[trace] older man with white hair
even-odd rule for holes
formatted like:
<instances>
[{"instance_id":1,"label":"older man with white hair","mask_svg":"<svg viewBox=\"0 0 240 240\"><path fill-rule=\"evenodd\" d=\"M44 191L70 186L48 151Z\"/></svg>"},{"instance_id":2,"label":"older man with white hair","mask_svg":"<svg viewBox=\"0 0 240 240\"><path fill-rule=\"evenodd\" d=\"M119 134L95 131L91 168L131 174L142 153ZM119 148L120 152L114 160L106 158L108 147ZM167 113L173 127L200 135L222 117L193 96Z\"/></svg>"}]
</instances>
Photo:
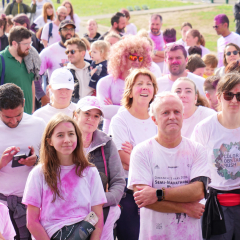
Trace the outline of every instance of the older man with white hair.
<instances>
[{"instance_id":1,"label":"older man with white hair","mask_svg":"<svg viewBox=\"0 0 240 240\"><path fill-rule=\"evenodd\" d=\"M158 135L137 145L133 150L130 161L128 188L134 190L134 198L136 203L140 209L140 233L139 240L154 239L176 239L180 240L184 239L193 239L198 240L202 239L200 219L204 211L204 206L198 202L204 198L210 173L207 164L207 159L206 152L202 145L181 136L181 131L183 119L183 106L179 97L175 93L163 92L157 95L150 108L150 112L152 119L158 127Z\"/></svg>"}]
</instances>

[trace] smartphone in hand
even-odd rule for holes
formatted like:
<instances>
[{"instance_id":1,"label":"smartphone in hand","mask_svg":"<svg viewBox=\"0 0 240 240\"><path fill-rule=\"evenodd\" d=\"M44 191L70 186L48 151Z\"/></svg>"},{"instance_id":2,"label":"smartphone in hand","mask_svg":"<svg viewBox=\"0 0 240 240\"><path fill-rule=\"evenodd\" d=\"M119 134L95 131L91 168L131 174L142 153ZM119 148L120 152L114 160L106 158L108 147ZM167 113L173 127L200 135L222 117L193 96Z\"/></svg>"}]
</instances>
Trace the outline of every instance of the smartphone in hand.
<instances>
[{"instance_id":1,"label":"smartphone in hand","mask_svg":"<svg viewBox=\"0 0 240 240\"><path fill-rule=\"evenodd\" d=\"M30 151L24 154L25 153L19 153L13 156L12 163L12 168L23 166L25 165L19 163L18 161L23 158L24 159L25 159L30 156L31 156L31 149L28 150Z\"/></svg>"}]
</instances>

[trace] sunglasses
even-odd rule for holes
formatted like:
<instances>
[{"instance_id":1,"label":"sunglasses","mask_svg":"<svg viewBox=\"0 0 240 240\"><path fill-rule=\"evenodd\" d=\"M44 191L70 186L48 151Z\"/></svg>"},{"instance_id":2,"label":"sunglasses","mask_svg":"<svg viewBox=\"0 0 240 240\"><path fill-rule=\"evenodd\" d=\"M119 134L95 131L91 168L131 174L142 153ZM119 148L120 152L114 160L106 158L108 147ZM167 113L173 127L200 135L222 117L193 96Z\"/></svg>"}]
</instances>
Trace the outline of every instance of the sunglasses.
<instances>
[{"instance_id":1,"label":"sunglasses","mask_svg":"<svg viewBox=\"0 0 240 240\"><path fill-rule=\"evenodd\" d=\"M222 94L224 95L223 96L226 101L231 101L234 97L235 95L238 102L239 100L240 102L240 92L238 92L235 94L234 94L231 92L226 92Z\"/></svg>"},{"instance_id":2,"label":"sunglasses","mask_svg":"<svg viewBox=\"0 0 240 240\"><path fill-rule=\"evenodd\" d=\"M232 51L226 52L226 55L229 56L233 53L233 55L237 55L238 53L238 51L236 50L234 51L230 52Z\"/></svg>"},{"instance_id":3,"label":"sunglasses","mask_svg":"<svg viewBox=\"0 0 240 240\"><path fill-rule=\"evenodd\" d=\"M216 29L220 26L216 25L212 27L214 28L215 29Z\"/></svg>"},{"instance_id":4,"label":"sunglasses","mask_svg":"<svg viewBox=\"0 0 240 240\"><path fill-rule=\"evenodd\" d=\"M69 55L70 52L72 55L76 53L77 51L81 51L79 50L69 50L71 51L67 50L65 52L66 55Z\"/></svg>"},{"instance_id":5,"label":"sunglasses","mask_svg":"<svg viewBox=\"0 0 240 240\"><path fill-rule=\"evenodd\" d=\"M142 62L143 61L143 57L141 56L129 55L129 60L134 61L136 61L138 59L139 62Z\"/></svg>"}]
</instances>

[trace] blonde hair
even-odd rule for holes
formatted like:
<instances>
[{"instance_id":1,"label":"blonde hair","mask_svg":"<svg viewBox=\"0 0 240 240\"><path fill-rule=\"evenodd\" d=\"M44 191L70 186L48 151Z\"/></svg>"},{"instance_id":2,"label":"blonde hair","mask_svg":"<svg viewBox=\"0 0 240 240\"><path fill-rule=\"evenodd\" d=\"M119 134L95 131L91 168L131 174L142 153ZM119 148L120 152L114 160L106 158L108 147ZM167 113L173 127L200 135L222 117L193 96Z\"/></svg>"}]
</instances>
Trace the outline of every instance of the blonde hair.
<instances>
[{"instance_id":1,"label":"blonde hair","mask_svg":"<svg viewBox=\"0 0 240 240\"><path fill-rule=\"evenodd\" d=\"M96 48L99 52L100 50L100 53L103 59L106 60L108 59L109 48L108 44L104 41L103 40L100 40L93 42L91 46L91 50L92 48Z\"/></svg>"},{"instance_id":2,"label":"blonde hair","mask_svg":"<svg viewBox=\"0 0 240 240\"><path fill-rule=\"evenodd\" d=\"M137 32L137 36L146 38L147 39L149 43L152 48L152 51L154 49L155 45L155 44L151 38L150 37L146 29L141 29Z\"/></svg>"},{"instance_id":3,"label":"blonde hair","mask_svg":"<svg viewBox=\"0 0 240 240\"><path fill-rule=\"evenodd\" d=\"M207 54L203 56L202 59L204 61L205 65L210 65L212 69L213 68L216 68L218 64L218 60L216 56L213 54Z\"/></svg>"},{"instance_id":4,"label":"blonde hair","mask_svg":"<svg viewBox=\"0 0 240 240\"><path fill-rule=\"evenodd\" d=\"M114 32L112 32L108 33L104 38L104 41L110 42L109 41L110 38L114 38L118 39L119 42L122 38L120 36Z\"/></svg>"},{"instance_id":5,"label":"blonde hair","mask_svg":"<svg viewBox=\"0 0 240 240\"><path fill-rule=\"evenodd\" d=\"M153 84L154 90L153 97L149 103L150 105L154 99L154 97L157 93L158 89L156 78L154 74L149 70L146 68L141 68L139 69L132 69L125 81L125 87L123 97L121 101L122 105L127 109L130 109L132 105L133 101L133 97L132 99L130 96L132 92L132 89L135 83L137 77L141 75L148 76L151 80Z\"/></svg>"}]
</instances>

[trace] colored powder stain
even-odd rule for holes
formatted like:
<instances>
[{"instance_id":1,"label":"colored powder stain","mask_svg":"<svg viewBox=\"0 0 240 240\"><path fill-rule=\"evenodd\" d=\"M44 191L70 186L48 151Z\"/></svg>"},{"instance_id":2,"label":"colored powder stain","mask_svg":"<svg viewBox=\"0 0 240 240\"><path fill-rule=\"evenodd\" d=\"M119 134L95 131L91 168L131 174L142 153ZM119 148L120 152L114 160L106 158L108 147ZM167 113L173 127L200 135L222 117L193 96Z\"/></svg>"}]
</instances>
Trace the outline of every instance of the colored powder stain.
<instances>
[{"instance_id":1,"label":"colored powder stain","mask_svg":"<svg viewBox=\"0 0 240 240\"><path fill-rule=\"evenodd\" d=\"M71 128L73 126L72 123L68 122L65 122L64 125L69 128Z\"/></svg>"}]
</instances>

